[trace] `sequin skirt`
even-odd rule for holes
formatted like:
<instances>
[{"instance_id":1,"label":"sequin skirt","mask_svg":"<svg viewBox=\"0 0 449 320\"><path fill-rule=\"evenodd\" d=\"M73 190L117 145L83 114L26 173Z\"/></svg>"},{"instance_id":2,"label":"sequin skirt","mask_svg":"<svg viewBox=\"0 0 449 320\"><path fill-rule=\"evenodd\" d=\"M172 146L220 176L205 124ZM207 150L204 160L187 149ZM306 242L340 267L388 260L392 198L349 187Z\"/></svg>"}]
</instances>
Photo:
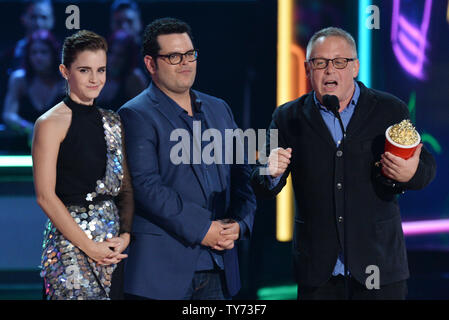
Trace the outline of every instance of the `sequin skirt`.
<instances>
[{"instance_id":1,"label":"sequin skirt","mask_svg":"<svg viewBox=\"0 0 449 320\"><path fill-rule=\"evenodd\" d=\"M82 251L65 238L48 219L44 233L43 251L41 261L41 270L40 274L44 279L47 299L66 300L108 300L110 290L112 274L116 267L116 264L105 266L97 266L95 261L90 258ZM90 239L100 242L118 235L119 231L119 219L118 210L113 200L106 200L95 204L91 204L87 207L71 205L67 207L70 214Z\"/></svg>"}]
</instances>

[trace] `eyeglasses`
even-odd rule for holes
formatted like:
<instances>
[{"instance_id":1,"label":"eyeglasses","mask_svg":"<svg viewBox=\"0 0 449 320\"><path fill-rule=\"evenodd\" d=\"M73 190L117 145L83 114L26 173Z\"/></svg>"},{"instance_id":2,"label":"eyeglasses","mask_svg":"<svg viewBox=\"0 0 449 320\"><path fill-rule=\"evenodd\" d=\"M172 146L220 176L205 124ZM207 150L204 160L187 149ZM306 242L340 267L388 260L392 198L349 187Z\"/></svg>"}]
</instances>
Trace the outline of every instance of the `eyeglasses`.
<instances>
[{"instance_id":1,"label":"eyeglasses","mask_svg":"<svg viewBox=\"0 0 449 320\"><path fill-rule=\"evenodd\" d=\"M327 68L329 61L332 61L333 66L337 69L345 69L349 61L353 61L357 59L355 58L344 58L338 57L333 59L319 58L313 58L308 61L311 62L314 69L323 69Z\"/></svg>"},{"instance_id":2,"label":"eyeglasses","mask_svg":"<svg viewBox=\"0 0 449 320\"><path fill-rule=\"evenodd\" d=\"M157 55L157 57L161 57L167 59L168 59L168 61L171 65L175 65L180 64L185 56L188 62L193 62L197 60L198 56L198 50L194 49L188 51L184 53L173 53L166 55Z\"/></svg>"}]
</instances>

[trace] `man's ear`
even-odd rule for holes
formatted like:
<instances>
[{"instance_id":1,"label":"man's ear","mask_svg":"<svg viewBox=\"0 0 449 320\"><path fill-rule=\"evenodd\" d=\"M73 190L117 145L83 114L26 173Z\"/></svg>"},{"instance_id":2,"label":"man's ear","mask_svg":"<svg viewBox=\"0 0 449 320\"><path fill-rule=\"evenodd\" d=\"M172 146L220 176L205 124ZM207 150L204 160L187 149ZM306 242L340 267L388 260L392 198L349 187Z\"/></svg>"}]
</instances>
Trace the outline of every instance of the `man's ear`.
<instances>
[{"instance_id":1,"label":"man's ear","mask_svg":"<svg viewBox=\"0 0 449 320\"><path fill-rule=\"evenodd\" d=\"M147 54L144 58L144 62L147 69L150 74L153 75L156 71L157 68L155 59L152 57L148 55Z\"/></svg>"},{"instance_id":2,"label":"man's ear","mask_svg":"<svg viewBox=\"0 0 449 320\"><path fill-rule=\"evenodd\" d=\"M310 67L308 62L306 61L304 61L304 65L306 73L307 78L310 78Z\"/></svg>"},{"instance_id":3,"label":"man's ear","mask_svg":"<svg viewBox=\"0 0 449 320\"><path fill-rule=\"evenodd\" d=\"M357 78L359 71L360 66L359 61L360 60L356 59L353 64L353 77L354 79Z\"/></svg>"}]
</instances>

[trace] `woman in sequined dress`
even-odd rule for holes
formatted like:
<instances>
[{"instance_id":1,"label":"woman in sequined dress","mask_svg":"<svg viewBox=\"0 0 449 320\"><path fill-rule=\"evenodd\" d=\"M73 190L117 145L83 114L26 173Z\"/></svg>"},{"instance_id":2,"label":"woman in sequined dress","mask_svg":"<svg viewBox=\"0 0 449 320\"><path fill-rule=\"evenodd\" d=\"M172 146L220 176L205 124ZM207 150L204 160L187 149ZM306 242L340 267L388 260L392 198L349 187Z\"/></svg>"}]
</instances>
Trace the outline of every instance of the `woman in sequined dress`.
<instances>
[{"instance_id":1,"label":"woman in sequined dress","mask_svg":"<svg viewBox=\"0 0 449 320\"><path fill-rule=\"evenodd\" d=\"M44 233L44 239L41 263L41 275L44 279L45 288L47 299L109 299L112 274L118 262L127 257L123 252L129 244L132 219L134 209L132 190L125 157L123 129L118 115L111 111L99 108L95 105L95 101L103 87L106 80L106 60L107 44L103 38L92 32L82 30L65 39L62 54L62 62L59 68L62 75L67 81L68 94L63 100L44 114L36 121L32 147L34 182L38 203L49 218Z\"/></svg>"}]
</instances>

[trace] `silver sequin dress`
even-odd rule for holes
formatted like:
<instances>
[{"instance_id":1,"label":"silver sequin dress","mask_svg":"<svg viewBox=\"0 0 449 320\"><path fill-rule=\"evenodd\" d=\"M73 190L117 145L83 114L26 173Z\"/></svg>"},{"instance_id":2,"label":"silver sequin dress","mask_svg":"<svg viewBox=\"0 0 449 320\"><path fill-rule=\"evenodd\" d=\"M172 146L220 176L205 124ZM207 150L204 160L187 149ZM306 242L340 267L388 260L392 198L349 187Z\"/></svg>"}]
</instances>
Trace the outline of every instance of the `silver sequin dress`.
<instances>
[{"instance_id":1,"label":"silver sequin dress","mask_svg":"<svg viewBox=\"0 0 449 320\"><path fill-rule=\"evenodd\" d=\"M41 261L41 275L44 279L45 291L47 299L78 300L94 299L99 300L109 299L112 274L117 265L99 266L82 251L65 238L54 226L52 222L48 219L44 233L43 250ZM123 187L124 166L128 174L124 157L122 130L119 116L114 112L97 108L100 114L103 125L107 149L106 153L107 161L104 176L96 181L96 189L83 195L85 202L81 205L66 205L70 214L90 239L100 242L106 239L118 236L120 231L120 222L119 209L115 200ZM125 225L130 228L129 213Z\"/></svg>"}]
</instances>

